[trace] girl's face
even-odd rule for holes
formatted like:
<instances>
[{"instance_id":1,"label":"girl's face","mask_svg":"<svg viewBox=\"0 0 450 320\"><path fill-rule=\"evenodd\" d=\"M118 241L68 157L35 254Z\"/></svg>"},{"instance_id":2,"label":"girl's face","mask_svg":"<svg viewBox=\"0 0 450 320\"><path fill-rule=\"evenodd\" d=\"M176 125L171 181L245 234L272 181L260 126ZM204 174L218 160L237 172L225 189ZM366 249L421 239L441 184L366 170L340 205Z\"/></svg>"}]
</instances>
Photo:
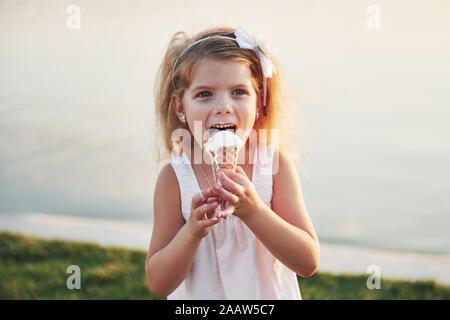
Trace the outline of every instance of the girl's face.
<instances>
[{"instance_id":1,"label":"girl's face","mask_svg":"<svg viewBox=\"0 0 450 320\"><path fill-rule=\"evenodd\" d=\"M198 120L197 127L201 122L202 130L202 137L198 137L194 135L197 143L201 145L209 138L215 129L211 130L214 126L226 124L234 125L234 131L245 143L254 124L255 120L257 98L256 93L252 84L252 78L250 69L243 63L239 62L215 60L216 59L205 58L200 61L194 69L190 86L186 90L182 100L182 104L186 118L186 122L191 130L194 131L194 122Z\"/></svg>"}]
</instances>

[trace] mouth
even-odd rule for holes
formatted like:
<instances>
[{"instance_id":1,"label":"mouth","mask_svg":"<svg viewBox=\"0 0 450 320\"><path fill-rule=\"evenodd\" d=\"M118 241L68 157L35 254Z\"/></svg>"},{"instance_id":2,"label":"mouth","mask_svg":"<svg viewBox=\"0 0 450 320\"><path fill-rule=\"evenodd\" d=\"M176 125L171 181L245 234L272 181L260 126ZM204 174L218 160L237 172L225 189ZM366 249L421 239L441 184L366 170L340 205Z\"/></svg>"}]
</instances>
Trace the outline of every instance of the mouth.
<instances>
[{"instance_id":1,"label":"mouth","mask_svg":"<svg viewBox=\"0 0 450 320\"><path fill-rule=\"evenodd\" d=\"M218 123L213 125L209 128L209 129L211 133L214 132L220 131L224 131L224 130L232 132L234 135L236 132L237 126L233 123Z\"/></svg>"}]
</instances>

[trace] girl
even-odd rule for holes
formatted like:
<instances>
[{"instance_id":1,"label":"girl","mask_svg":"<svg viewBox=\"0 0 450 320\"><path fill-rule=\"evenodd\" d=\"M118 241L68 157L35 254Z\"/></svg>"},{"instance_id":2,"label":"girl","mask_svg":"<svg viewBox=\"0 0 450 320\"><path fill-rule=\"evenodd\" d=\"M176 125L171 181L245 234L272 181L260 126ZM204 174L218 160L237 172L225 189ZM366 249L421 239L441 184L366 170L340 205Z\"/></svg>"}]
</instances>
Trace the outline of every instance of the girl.
<instances>
[{"instance_id":1,"label":"girl","mask_svg":"<svg viewBox=\"0 0 450 320\"><path fill-rule=\"evenodd\" d=\"M174 34L161 65L155 88L156 108L165 150L173 155L169 163L162 168L156 183L154 198L154 227L145 266L147 282L151 291L169 299L301 299L296 274L306 278L313 275L319 264L319 242L303 201L300 182L294 165L288 156L280 118L283 105L279 76L273 60L261 40L256 41L245 29L218 28L207 30L190 39L182 32ZM221 186L216 183L202 146L212 133L212 128L232 130L245 143L241 150L236 172L223 169L218 175ZM267 130L267 139L250 133ZM175 133L183 138L173 144ZM226 204L223 210L218 206L222 200Z\"/></svg>"}]
</instances>

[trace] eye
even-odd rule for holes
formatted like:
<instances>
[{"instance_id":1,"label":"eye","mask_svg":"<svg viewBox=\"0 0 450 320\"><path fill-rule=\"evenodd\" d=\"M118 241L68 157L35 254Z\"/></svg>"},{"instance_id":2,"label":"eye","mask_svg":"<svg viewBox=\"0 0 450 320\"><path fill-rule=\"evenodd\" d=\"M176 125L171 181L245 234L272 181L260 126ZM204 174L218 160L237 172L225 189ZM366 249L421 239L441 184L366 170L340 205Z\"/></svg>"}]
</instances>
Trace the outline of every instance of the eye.
<instances>
[{"instance_id":1,"label":"eye","mask_svg":"<svg viewBox=\"0 0 450 320\"><path fill-rule=\"evenodd\" d=\"M241 95L246 93L241 89L236 89L232 92L235 93L238 95Z\"/></svg>"},{"instance_id":2,"label":"eye","mask_svg":"<svg viewBox=\"0 0 450 320\"><path fill-rule=\"evenodd\" d=\"M212 94L211 93L207 91L203 91L201 92L196 96L204 98L204 97L208 97Z\"/></svg>"}]
</instances>

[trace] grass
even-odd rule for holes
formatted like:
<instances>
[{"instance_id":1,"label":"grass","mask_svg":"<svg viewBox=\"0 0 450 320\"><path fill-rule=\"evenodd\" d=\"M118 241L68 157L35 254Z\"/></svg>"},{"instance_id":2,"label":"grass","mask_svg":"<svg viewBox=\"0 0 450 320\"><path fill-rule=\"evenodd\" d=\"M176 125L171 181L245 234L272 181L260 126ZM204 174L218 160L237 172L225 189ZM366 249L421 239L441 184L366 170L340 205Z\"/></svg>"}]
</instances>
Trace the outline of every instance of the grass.
<instances>
[{"instance_id":1,"label":"grass","mask_svg":"<svg viewBox=\"0 0 450 320\"><path fill-rule=\"evenodd\" d=\"M19 234L14 234L7 232L0 232L0 299L159 299L163 299L150 292L146 284L144 269L144 264L146 255L146 251L134 250L117 247L102 247L93 243L58 240L44 240ZM412 282L381 279L381 290L370 290L366 288L367 275L336 275L325 273L317 273L309 279L299 279L300 287L303 299L450 299L450 287L441 285L433 281L422 281ZM67 279L72 275L65 272L70 265L79 265L81 272L81 289L68 290L66 283Z\"/></svg>"}]
</instances>

